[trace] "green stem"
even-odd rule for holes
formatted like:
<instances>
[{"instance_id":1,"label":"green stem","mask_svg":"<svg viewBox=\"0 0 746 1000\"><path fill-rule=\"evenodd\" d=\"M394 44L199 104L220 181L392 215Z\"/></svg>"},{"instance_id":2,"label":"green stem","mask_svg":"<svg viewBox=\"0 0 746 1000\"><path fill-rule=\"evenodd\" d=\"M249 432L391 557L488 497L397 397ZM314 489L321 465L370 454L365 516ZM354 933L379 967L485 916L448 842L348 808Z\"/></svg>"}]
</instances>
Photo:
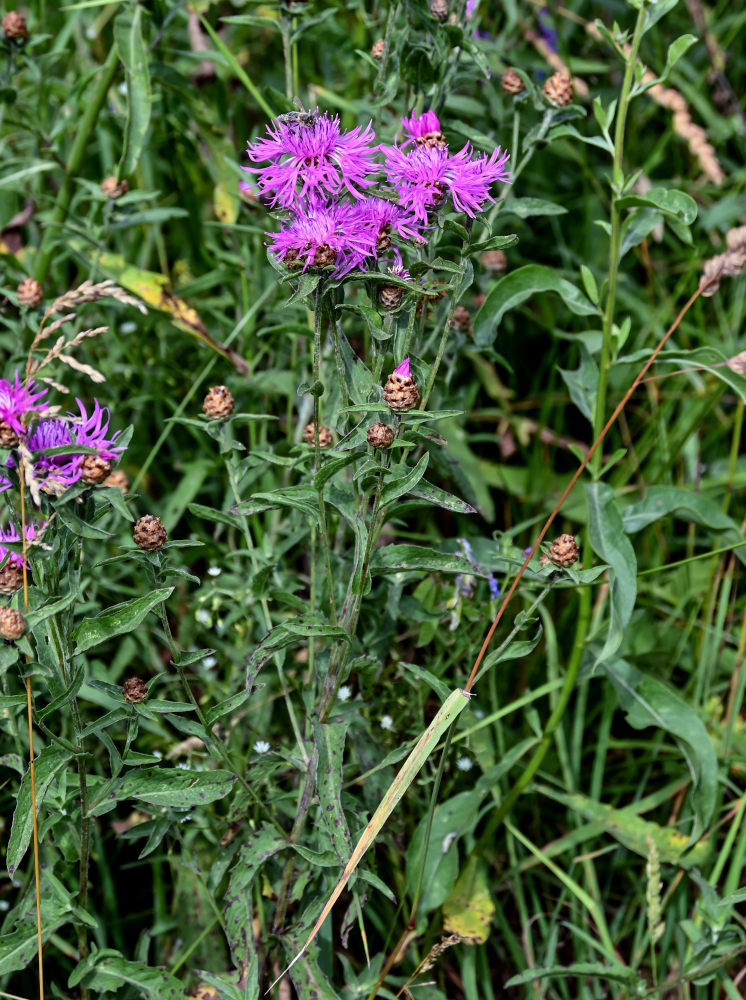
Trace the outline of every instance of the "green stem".
<instances>
[{"instance_id":1,"label":"green stem","mask_svg":"<svg viewBox=\"0 0 746 1000\"><path fill-rule=\"evenodd\" d=\"M621 210L618 203L622 195L624 183L623 155L626 121L630 100L630 96L645 17L645 4L639 8L632 42L627 57L625 72L616 115L612 184L611 225L609 253L609 271L602 330L602 344L599 368L599 378L595 402L593 428L594 439L598 438L605 424L609 369L612 355L612 334L615 311L617 282L620 260L621 230ZM590 462L590 470L595 480L599 477L603 463L603 454L600 448Z\"/></svg>"},{"instance_id":2,"label":"green stem","mask_svg":"<svg viewBox=\"0 0 746 1000\"><path fill-rule=\"evenodd\" d=\"M87 103L84 103L84 112L68 158L63 179L51 217L47 224L35 265L35 277L42 285L46 277L53 257L55 253L60 229L66 219L72 197L75 179L81 167L84 158L89 149L89 140L98 116L119 65L118 51L116 45L112 45L99 78Z\"/></svg>"},{"instance_id":3,"label":"green stem","mask_svg":"<svg viewBox=\"0 0 746 1000\"><path fill-rule=\"evenodd\" d=\"M323 320L323 283L320 282L317 290L314 314L313 369L313 410L315 457L314 468L317 475L321 468L321 451L319 435L320 423L320 396L324 390L320 375L321 367L321 331ZM323 483L317 490L321 528L321 538L324 555L329 597L331 624L337 624L329 540Z\"/></svg>"},{"instance_id":4,"label":"green stem","mask_svg":"<svg viewBox=\"0 0 746 1000\"><path fill-rule=\"evenodd\" d=\"M449 307L444 320L443 330L438 347L435 359L430 369L427 384L420 403L420 408L425 410L444 353L446 348L451 329L450 324L459 300L460 292L466 266L462 264L457 281L449 298ZM463 250L465 255L468 249L466 243Z\"/></svg>"}]
</instances>

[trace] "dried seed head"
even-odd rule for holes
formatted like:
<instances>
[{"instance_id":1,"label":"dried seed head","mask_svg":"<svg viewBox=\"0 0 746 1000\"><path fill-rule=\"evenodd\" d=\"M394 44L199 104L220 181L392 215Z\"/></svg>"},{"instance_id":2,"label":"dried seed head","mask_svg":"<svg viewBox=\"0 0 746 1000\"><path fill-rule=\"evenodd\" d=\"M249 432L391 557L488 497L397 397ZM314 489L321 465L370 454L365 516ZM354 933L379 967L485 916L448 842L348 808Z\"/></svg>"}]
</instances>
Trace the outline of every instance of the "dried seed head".
<instances>
[{"instance_id":1,"label":"dried seed head","mask_svg":"<svg viewBox=\"0 0 746 1000\"><path fill-rule=\"evenodd\" d=\"M484 268L492 273L501 273L507 270L507 256L502 250L491 250L484 253L480 259Z\"/></svg>"},{"instance_id":2,"label":"dried seed head","mask_svg":"<svg viewBox=\"0 0 746 1000\"><path fill-rule=\"evenodd\" d=\"M103 194L111 200L116 200L128 192L129 188L128 182L125 178L118 182L116 176L109 176L102 181L100 187Z\"/></svg>"},{"instance_id":3,"label":"dried seed head","mask_svg":"<svg viewBox=\"0 0 746 1000\"><path fill-rule=\"evenodd\" d=\"M326 448L332 445L333 438L331 429L321 424L318 427L319 448ZM303 437L307 444L315 445L315 424L312 422L305 427Z\"/></svg>"},{"instance_id":4,"label":"dried seed head","mask_svg":"<svg viewBox=\"0 0 746 1000\"><path fill-rule=\"evenodd\" d=\"M18 285L17 290L18 301L22 306L33 307L37 306L42 301L43 295L43 291L41 286L38 281L31 277L27 277Z\"/></svg>"},{"instance_id":5,"label":"dried seed head","mask_svg":"<svg viewBox=\"0 0 746 1000\"><path fill-rule=\"evenodd\" d=\"M210 388L203 401L203 412L211 419L224 419L232 414L234 407L234 400L232 394L226 386L218 385Z\"/></svg>"},{"instance_id":6,"label":"dried seed head","mask_svg":"<svg viewBox=\"0 0 746 1000\"><path fill-rule=\"evenodd\" d=\"M391 445L394 438L394 433L391 427L381 422L376 422L369 427L367 434L367 440L370 445L375 448L385 448Z\"/></svg>"},{"instance_id":7,"label":"dried seed head","mask_svg":"<svg viewBox=\"0 0 746 1000\"><path fill-rule=\"evenodd\" d=\"M19 610L4 606L0 606L0 637L9 640L16 640L23 636L26 630L26 622L24 616Z\"/></svg>"},{"instance_id":8,"label":"dried seed head","mask_svg":"<svg viewBox=\"0 0 746 1000\"><path fill-rule=\"evenodd\" d=\"M566 568L573 565L579 559L579 551L577 543L573 535L567 534L562 534L551 543L548 554L548 560L560 568Z\"/></svg>"},{"instance_id":9,"label":"dried seed head","mask_svg":"<svg viewBox=\"0 0 746 1000\"><path fill-rule=\"evenodd\" d=\"M23 585L23 569L20 564L9 558L0 570L0 593L7 594L12 594L18 591Z\"/></svg>"},{"instance_id":10,"label":"dried seed head","mask_svg":"<svg viewBox=\"0 0 746 1000\"><path fill-rule=\"evenodd\" d=\"M138 703L143 701L146 697L148 693L146 683L139 677L133 676L126 679L122 686L122 694L124 699L130 703Z\"/></svg>"},{"instance_id":11,"label":"dried seed head","mask_svg":"<svg viewBox=\"0 0 746 1000\"><path fill-rule=\"evenodd\" d=\"M101 484L110 475L112 468L112 462L98 455L93 454L89 454L84 456L81 466L81 478L83 482L89 485Z\"/></svg>"},{"instance_id":12,"label":"dried seed head","mask_svg":"<svg viewBox=\"0 0 746 1000\"><path fill-rule=\"evenodd\" d=\"M106 486L119 488L123 493L127 493L129 490L129 480L127 475L123 470L118 468L113 471L107 476L102 485Z\"/></svg>"},{"instance_id":13,"label":"dried seed head","mask_svg":"<svg viewBox=\"0 0 746 1000\"><path fill-rule=\"evenodd\" d=\"M520 93L526 88L523 80L513 68L508 68L503 75L501 81L502 88L506 93L514 95Z\"/></svg>"},{"instance_id":14,"label":"dried seed head","mask_svg":"<svg viewBox=\"0 0 746 1000\"><path fill-rule=\"evenodd\" d=\"M546 80L543 88L543 92L546 98L554 105L560 107L568 105L573 101L573 89L571 77L562 72L558 71Z\"/></svg>"},{"instance_id":15,"label":"dried seed head","mask_svg":"<svg viewBox=\"0 0 746 1000\"><path fill-rule=\"evenodd\" d=\"M18 436L13 428L9 426L6 422L0 419L0 446L7 448L11 448L17 446L19 442Z\"/></svg>"},{"instance_id":16,"label":"dried seed head","mask_svg":"<svg viewBox=\"0 0 746 1000\"><path fill-rule=\"evenodd\" d=\"M145 551L153 551L161 549L167 540L167 531L159 517L149 514L140 518L135 524L133 530L133 540L138 547Z\"/></svg>"},{"instance_id":17,"label":"dried seed head","mask_svg":"<svg viewBox=\"0 0 746 1000\"><path fill-rule=\"evenodd\" d=\"M383 38L378 38L373 44L371 48L371 56L378 61L382 61L385 53L385 43Z\"/></svg>"},{"instance_id":18,"label":"dried seed head","mask_svg":"<svg viewBox=\"0 0 746 1000\"><path fill-rule=\"evenodd\" d=\"M26 40L29 36L27 25L24 17L15 11L10 11L4 15L2 22L2 31L6 38L17 41Z\"/></svg>"},{"instance_id":19,"label":"dried seed head","mask_svg":"<svg viewBox=\"0 0 746 1000\"><path fill-rule=\"evenodd\" d=\"M392 410L399 412L410 410L416 406L420 398L417 383L410 373L409 359L407 358L388 377L383 390L383 399Z\"/></svg>"},{"instance_id":20,"label":"dried seed head","mask_svg":"<svg viewBox=\"0 0 746 1000\"><path fill-rule=\"evenodd\" d=\"M437 20L442 22L446 20L448 15L449 10L447 0L430 0L429 9L432 16Z\"/></svg>"},{"instance_id":21,"label":"dried seed head","mask_svg":"<svg viewBox=\"0 0 746 1000\"><path fill-rule=\"evenodd\" d=\"M401 303L404 292L404 287L396 285L382 284L379 289L379 301L382 308L388 312L392 312L396 310Z\"/></svg>"},{"instance_id":22,"label":"dried seed head","mask_svg":"<svg viewBox=\"0 0 746 1000\"><path fill-rule=\"evenodd\" d=\"M467 334L472 332L472 328L471 317L469 312L463 305L458 305L454 310L450 323L453 328L464 330Z\"/></svg>"}]
</instances>

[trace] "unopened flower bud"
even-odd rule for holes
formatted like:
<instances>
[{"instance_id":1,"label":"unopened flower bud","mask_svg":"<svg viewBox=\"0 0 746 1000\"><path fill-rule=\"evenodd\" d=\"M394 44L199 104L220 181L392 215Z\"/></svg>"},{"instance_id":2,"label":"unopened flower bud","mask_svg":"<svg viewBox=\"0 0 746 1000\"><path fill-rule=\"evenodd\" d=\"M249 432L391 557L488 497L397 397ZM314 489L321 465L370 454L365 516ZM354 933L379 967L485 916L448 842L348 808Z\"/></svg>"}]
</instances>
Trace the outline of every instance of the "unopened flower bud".
<instances>
[{"instance_id":1,"label":"unopened flower bud","mask_svg":"<svg viewBox=\"0 0 746 1000\"><path fill-rule=\"evenodd\" d=\"M483 267L487 270L493 273L503 273L507 268L507 256L502 250L492 250L484 252L480 259Z\"/></svg>"},{"instance_id":2,"label":"unopened flower bud","mask_svg":"<svg viewBox=\"0 0 746 1000\"><path fill-rule=\"evenodd\" d=\"M562 534L551 543L548 553L548 561L561 568L566 568L571 566L579 559L579 551L577 543L573 535L567 534Z\"/></svg>"},{"instance_id":3,"label":"unopened flower bud","mask_svg":"<svg viewBox=\"0 0 746 1000\"><path fill-rule=\"evenodd\" d=\"M326 448L332 445L333 438L332 431L321 423L318 427L319 448ZM312 422L305 427L303 436L306 443L311 445L315 445L315 424Z\"/></svg>"},{"instance_id":4,"label":"unopened flower bud","mask_svg":"<svg viewBox=\"0 0 746 1000\"><path fill-rule=\"evenodd\" d=\"M388 312L392 312L396 310L401 303L404 292L404 287L396 285L382 284L379 289L379 301L382 308Z\"/></svg>"},{"instance_id":5,"label":"unopened flower bud","mask_svg":"<svg viewBox=\"0 0 746 1000\"><path fill-rule=\"evenodd\" d=\"M2 22L2 31L6 38L16 41L25 41L29 36L27 25L24 17L15 11L10 11L4 15Z\"/></svg>"},{"instance_id":6,"label":"unopened flower bud","mask_svg":"<svg viewBox=\"0 0 746 1000\"><path fill-rule=\"evenodd\" d=\"M0 606L0 637L9 640L16 640L23 636L26 630L26 621L23 614L19 610L11 608L7 606Z\"/></svg>"},{"instance_id":7,"label":"unopened flower bud","mask_svg":"<svg viewBox=\"0 0 746 1000\"><path fill-rule=\"evenodd\" d=\"M6 448L11 448L17 446L19 442L19 438L14 429L3 420L0 418L0 446Z\"/></svg>"},{"instance_id":8,"label":"unopened flower bud","mask_svg":"<svg viewBox=\"0 0 746 1000\"><path fill-rule=\"evenodd\" d=\"M392 410L401 412L409 410L415 407L419 400L419 390L415 379L411 376L409 358L406 358L388 377L383 392L383 399Z\"/></svg>"},{"instance_id":9,"label":"unopened flower bud","mask_svg":"<svg viewBox=\"0 0 746 1000\"><path fill-rule=\"evenodd\" d=\"M120 468L114 470L107 476L102 485L109 487L115 487L120 489L124 493L128 493L130 484L127 474Z\"/></svg>"},{"instance_id":10,"label":"unopened flower bud","mask_svg":"<svg viewBox=\"0 0 746 1000\"><path fill-rule=\"evenodd\" d=\"M429 9L432 16L437 20L442 22L447 19L449 10L447 0L430 0Z\"/></svg>"},{"instance_id":11,"label":"unopened flower bud","mask_svg":"<svg viewBox=\"0 0 746 1000\"><path fill-rule=\"evenodd\" d=\"M385 53L385 43L383 38L378 38L373 44L371 50L371 56L378 61L382 61Z\"/></svg>"},{"instance_id":12,"label":"unopened flower bud","mask_svg":"<svg viewBox=\"0 0 746 1000\"><path fill-rule=\"evenodd\" d=\"M469 312L463 305L458 305L454 310L450 323L453 328L462 330L467 333L471 333L472 329L471 317Z\"/></svg>"},{"instance_id":13,"label":"unopened flower bud","mask_svg":"<svg viewBox=\"0 0 746 1000\"><path fill-rule=\"evenodd\" d=\"M503 75L501 81L502 88L506 93L514 95L520 93L526 88L523 80L513 68L508 68Z\"/></svg>"},{"instance_id":14,"label":"unopened flower bud","mask_svg":"<svg viewBox=\"0 0 746 1000\"><path fill-rule=\"evenodd\" d=\"M153 551L161 549L167 540L167 531L159 517L148 514L140 518L135 524L133 530L133 540L140 549L146 551Z\"/></svg>"},{"instance_id":15,"label":"unopened flower bud","mask_svg":"<svg viewBox=\"0 0 746 1000\"><path fill-rule=\"evenodd\" d=\"M572 80L567 74L558 71L548 78L545 83L543 88L543 92L546 98L554 105L560 107L568 105L573 101L573 91Z\"/></svg>"},{"instance_id":16,"label":"unopened flower bud","mask_svg":"<svg viewBox=\"0 0 746 1000\"><path fill-rule=\"evenodd\" d=\"M101 484L110 475L112 468L112 462L99 455L93 454L88 454L84 456L81 466L81 478L83 482L89 485Z\"/></svg>"},{"instance_id":17,"label":"unopened flower bud","mask_svg":"<svg viewBox=\"0 0 746 1000\"><path fill-rule=\"evenodd\" d=\"M218 385L210 388L203 401L203 411L209 419L224 419L232 414L234 407L234 400L232 394L226 386Z\"/></svg>"},{"instance_id":18,"label":"unopened flower bud","mask_svg":"<svg viewBox=\"0 0 746 1000\"><path fill-rule=\"evenodd\" d=\"M367 434L367 438L368 444L375 448L385 448L391 445L394 438L394 433L391 427L381 422L376 422L369 427Z\"/></svg>"},{"instance_id":19,"label":"unopened flower bud","mask_svg":"<svg viewBox=\"0 0 746 1000\"><path fill-rule=\"evenodd\" d=\"M22 566L10 557L0 569L0 593L6 594L10 595L20 590L23 585L23 570Z\"/></svg>"},{"instance_id":20,"label":"unopened flower bud","mask_svg":"<svg viewBox=\"0 0 746 1000\"><path fill-rule=\"evenodd\" d=\"M43 295L43 291L41 286L37 280L31 277L27 277L17 286L17 294L20 305L28 307L35 307L42 301Z\"/></svg>"},{"instance_id":21,"label":"unopened flower bud","mask_svg":"<svg viewBox=\"0 0 746 1000\"><path fill-rule=\"evenodd\" d=\"M128 180L123 179L119 182L115 176L109 176L102 181L100 187L103 194L111 200L116 200L128 192L129 188Z\"/></svg>"},{"instance_id":22,"label":"unopened flower bud","mask_svg":"<svg viewBox=\"0 0 746 1000\"><path fill-rule=\"evenodd\" d=\"M139 677L133 676L126 679L122 686L122 694L124 699L130 703L138 703L143 701L146 697L148 693L146 683Z\"/></svg>"}]
</instances>

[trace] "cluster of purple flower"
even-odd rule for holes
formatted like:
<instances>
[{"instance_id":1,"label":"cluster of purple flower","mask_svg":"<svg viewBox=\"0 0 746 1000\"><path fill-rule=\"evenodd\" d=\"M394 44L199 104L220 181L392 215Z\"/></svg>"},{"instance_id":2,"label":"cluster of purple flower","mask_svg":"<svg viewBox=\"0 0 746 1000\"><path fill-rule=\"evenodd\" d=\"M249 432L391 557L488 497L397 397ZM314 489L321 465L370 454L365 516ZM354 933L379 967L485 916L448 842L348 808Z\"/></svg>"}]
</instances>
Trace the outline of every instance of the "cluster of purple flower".
<instances>
[{"instance_id":1,"label":"cluster of purple flower","mask_svg":"<svg viewBox=\"0 0 746 1000\"><path fill-rule=\"evenodd\" d=\"M77 481L86 478L86 472L95 466L96 471L89 479L93 482L101 480L124 449L115 443L118 432L109 437L109 411L94 400L93 411L89 414L81 401L76 399L80 413L44 418L42 413L48 405L44 399L48 389L38 389L33 382L24 385L16 372L14 381L0 378L0 444L12 448L22 442L32 457L34 477L42 490L56 495ZM77 447L96 451L70 452L66 454L48 454L49 450L62 447L69 448ZM11 481L5 476L0 475L0 493L11 487ZM17 462L11 454L5 466L13 469Z\"/></svg>"},{"instance_id":2,"label":"cluster of purple flower","mask_svg":"<svg viewBox=\"0 0 746 1000\"><path fill-rule=\"evenodd\" d=\"M450 195L456 209L472 217L492 198L488 189L494 182L509 182L508 155L498 148L489 156L475 156L469 144L455 154L450 153L436 115L431 110L402 119L404 142L396 146L375 145L372 124L344 132L337 116L322 115L317 112L285 116L267 126L268 137L248 144L248 156L253 163L268 165L243 168L256 175L255 185L268 205L291 211L293 217L277 232L268 233L272 254L290 267L332 267L335 278L372 264L391 246L392 233L405 240L423 240L422 230L428 226L428 213L441 207ZM386 197L371 196L367 190L379 182L382 168L375 157L383 155L383 171L391 190ZM395 266L401 271L402 263L398 248L393 248Z\"/></svg>"}]
</instances>

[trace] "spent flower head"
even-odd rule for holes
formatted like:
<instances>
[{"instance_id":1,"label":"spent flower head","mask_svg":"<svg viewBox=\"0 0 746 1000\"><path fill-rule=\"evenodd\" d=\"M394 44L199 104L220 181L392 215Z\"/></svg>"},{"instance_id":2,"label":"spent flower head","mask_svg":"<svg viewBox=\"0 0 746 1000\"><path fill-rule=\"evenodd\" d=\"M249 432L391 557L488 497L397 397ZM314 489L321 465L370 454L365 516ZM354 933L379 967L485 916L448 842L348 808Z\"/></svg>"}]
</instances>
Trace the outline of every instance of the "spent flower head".
<instances>
[{"instance_id":1,"label":"spent flower head","mask_svg":"<svg viewBox=\"0 0 746 1000\"><path fill-rule=\"evenodd\" d=\"M256 174L259 190L271 196L271 204L292 207L301 199L313 195L324 197L348 191L354 198L362 198L362 190L374 182L370 174L376 171L372 160L378 148L372 145L374 135L371 121L366 127L359 126L349 131L342 130L338 116L320 115L306 115L290 121L277 120L267 126L268 137L258 139L248 145L248 157L255 163L268 162L267 166L244 169Z\"/></svg>"}]
</instances>

